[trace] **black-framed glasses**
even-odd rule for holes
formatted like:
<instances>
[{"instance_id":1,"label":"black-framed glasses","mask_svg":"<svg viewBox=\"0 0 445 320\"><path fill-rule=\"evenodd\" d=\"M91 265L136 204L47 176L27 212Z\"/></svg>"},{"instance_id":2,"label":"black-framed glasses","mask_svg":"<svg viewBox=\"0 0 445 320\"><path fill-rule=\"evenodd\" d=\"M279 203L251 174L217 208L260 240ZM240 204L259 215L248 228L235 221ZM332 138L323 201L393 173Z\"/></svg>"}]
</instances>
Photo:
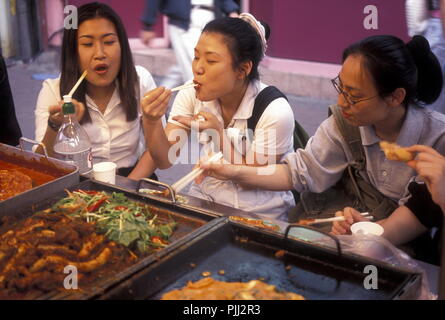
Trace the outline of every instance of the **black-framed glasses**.
<instances>
[{"instance_id":1,"label":"black-framed glasses","mask_svg":"<svg viewBox=\"0 0 445 320\"><path fill-rule=\"evenodd\" d=\"M337 78L331 79L331 83L332 83L336 91L340 94L342 94L345 99L349 104L354 105L360 102L372 99L376 97L378 97L378 95L373 96L368 98L359 99L355 99L350 96L350 94L343 90L343 86L340 80L339 76L335 77Z\"/></svg>"}]
</instances>

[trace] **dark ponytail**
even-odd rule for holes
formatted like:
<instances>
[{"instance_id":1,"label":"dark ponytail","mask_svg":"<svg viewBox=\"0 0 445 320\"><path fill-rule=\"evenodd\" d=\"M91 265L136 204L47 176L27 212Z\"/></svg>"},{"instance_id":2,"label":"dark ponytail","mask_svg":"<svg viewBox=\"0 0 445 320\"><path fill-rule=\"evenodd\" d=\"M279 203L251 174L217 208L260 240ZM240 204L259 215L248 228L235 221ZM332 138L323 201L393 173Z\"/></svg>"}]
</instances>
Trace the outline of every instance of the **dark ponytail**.
<instances>
[{"instance_id":1,"label":"dark ponytail","mask_svg":"<svg viewBox=\"0 0 445 320\"><path fill-rule=\"evenodd\" d=\"M233 58L233 66L235 70L243 63L250 60L252 63L252 69L247 78L250 81L259 79L259 74L258 67L263 57L264 50L260 35L258 33L249 23L239 18L223 17L210 22L203 28L203 33L217 33L223 35ZM268 39L270 34L270 28L266 23L262 22L261 23L265 29L265 38Z\"/></svg>"},{"instance_id":2,"label":"dark ponytail","mask_svg":"<svg viewBox=\"0 0 445 320\"><path fill-rule=\"evenodd\" d=\"M409 103L420 103L429 104L435 101L439 97L443 84L441 67L435 55L432 53L427 40L421 36L416 36L406 44L400 39L396 37L387 35L381 35L379 36L371 36L348 47L343 54L343 62L350 55L360 55L364 57L365 65L372 76L380 96L385 97L389 95L397 88L404 88L406 92L406 96L403 103L406 107Z\"/></svg>"},{"instance_id":3,"label":"dark ponytail","mask_svg":"<svg viewBox=\"0 0 445 320\"><path fill-rule=\"evenodd\" d=\"M443 85L443 79L440 64L434 54L431 50L428 41L422 36L415 36L407 43L407 47L411 54L417 67L417 99L426 103L429 104L433 103L440 95Z\"/></svg>"}]
</instances>

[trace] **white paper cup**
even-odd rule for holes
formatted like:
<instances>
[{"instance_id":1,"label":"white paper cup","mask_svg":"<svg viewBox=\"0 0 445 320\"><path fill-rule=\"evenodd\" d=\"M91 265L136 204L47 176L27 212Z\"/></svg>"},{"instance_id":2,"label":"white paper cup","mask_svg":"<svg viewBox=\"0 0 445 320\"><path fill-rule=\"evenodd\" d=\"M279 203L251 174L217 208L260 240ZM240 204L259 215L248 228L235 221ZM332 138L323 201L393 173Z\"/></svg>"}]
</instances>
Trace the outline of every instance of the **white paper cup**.
<instances>
[{"instance_id":1,"label":"white paper cup","mask_svg":"<svg viewBox=\"0 0 445 320\"><path fill-rule=\"evenodd\" d=\"M381 236L384 232L384 228L380 225L374 222L362 221L363 222L358 222L351 225L350 229L351 229L352 234L361 234L359 233L366 234L372 234L377 236Z\"/></svg>"},{"instance_id":2,"label":"white paper cup","mask_svg":"<svg viewBox=\"0 0 445 320\"><path fill-rule=\"evenodd\" d=\"M106 183L115 184L116 170L117 165L115 163L111 162L102 162L93 165L93 175L95 180L101 181Z\"/></svg>"}]
</instances>

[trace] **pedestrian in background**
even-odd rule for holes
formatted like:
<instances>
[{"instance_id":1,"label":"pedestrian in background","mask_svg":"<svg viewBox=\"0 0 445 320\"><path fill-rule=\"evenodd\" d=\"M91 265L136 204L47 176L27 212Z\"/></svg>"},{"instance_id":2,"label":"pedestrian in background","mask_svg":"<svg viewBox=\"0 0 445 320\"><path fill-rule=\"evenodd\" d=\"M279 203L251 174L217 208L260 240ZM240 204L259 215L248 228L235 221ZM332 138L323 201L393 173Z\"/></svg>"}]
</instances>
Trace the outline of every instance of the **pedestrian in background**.
<instances>
[{"instance_id":1,"label":"pedestrian in background","mask_svg":"<svg viewBox=\"0 0 445 320\"><path fill-rule=\"evenodd\" d=\"M232 17L236 17L239 10L238 4L232 0L145 0L145 6L144 13L142 17L143 29L141 32L141 41L147 45L156 37L156 33L152 30L159 12L168 17L168 32L172 47L176 56L177 65L171 67L167 79L162 85L168 87L172 87L180 83L187 81L193 78L192 65L191 65L194 55L194 49L205 25L213 19L220 17L224 14Z\"/></svg>"}]
</instances>

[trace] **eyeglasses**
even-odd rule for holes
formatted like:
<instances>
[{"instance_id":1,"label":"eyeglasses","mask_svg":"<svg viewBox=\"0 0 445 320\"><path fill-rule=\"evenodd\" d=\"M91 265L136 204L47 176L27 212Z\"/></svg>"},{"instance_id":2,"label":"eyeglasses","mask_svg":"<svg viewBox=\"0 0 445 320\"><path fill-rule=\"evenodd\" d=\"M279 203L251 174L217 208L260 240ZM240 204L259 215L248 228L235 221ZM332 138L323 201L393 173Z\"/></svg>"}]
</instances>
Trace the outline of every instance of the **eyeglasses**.
<instances>
[{"instance_id":1,"label":"eyeglasses","mask_svg":"<svg viewBox=\"0 0 445 320\"><path fill-rule=\"evenodd\" d=\"M378 97L378 95L373 96L368 98L360 99L357 100L357 99L352 98L350 94L343 90L343 86L339 77L338 75L337 77L331 80L331 82L333 85L336 91L340 94L342 94L345 99L349 104L354 105L360 102L372 99L376 97Z\"/></svg>"}]
</instances>

